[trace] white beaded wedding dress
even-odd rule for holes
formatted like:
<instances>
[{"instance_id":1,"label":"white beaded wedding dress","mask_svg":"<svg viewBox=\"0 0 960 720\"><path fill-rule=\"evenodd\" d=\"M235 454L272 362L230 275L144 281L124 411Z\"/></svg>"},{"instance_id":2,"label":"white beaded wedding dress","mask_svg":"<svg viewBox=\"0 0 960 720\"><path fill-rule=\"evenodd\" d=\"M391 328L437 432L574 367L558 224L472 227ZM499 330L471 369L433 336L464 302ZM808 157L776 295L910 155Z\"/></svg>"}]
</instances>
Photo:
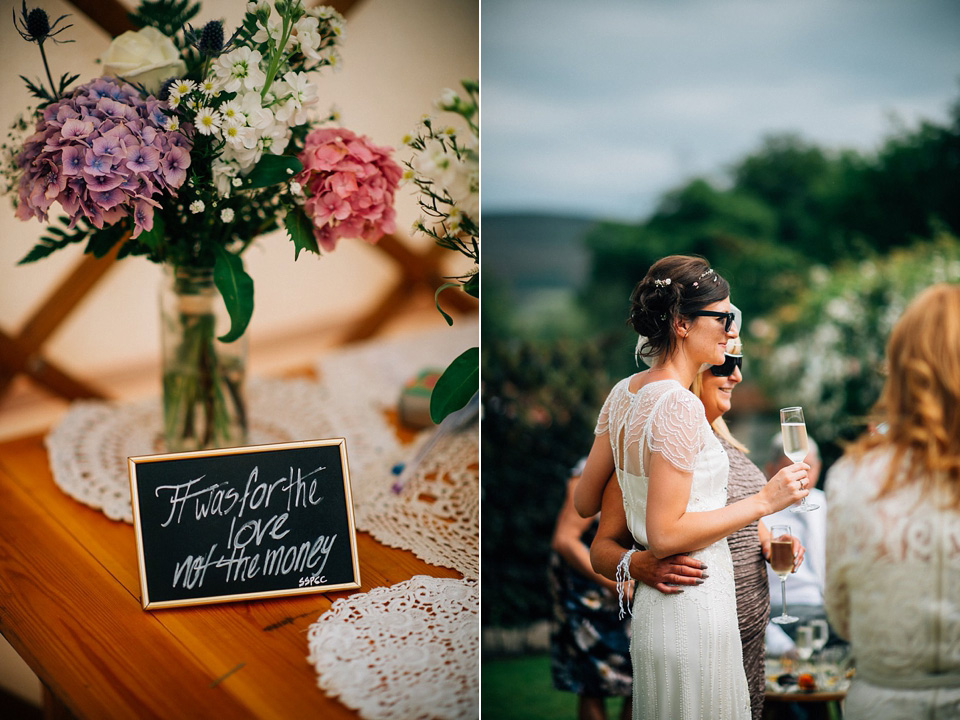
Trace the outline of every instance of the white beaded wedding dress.
<instances>
[{"instance_id":1,"label":"white beaded wedding dress","mask_svg":"<svg viewBox=\"0 0 960 720\"><path fill-rule=\"evenodd\" d=\"M876 500L876 495L887 475L893 452L877 448L857 462L844 457L831 468L826 481L828 513L826 606L829 620L837 632L850 641L857 669L845 701L844 717L853 720L891 720L911 717L937 720L960 719L960 513L944 505L946 494L922 494L917 484Z\"/></svg>"},{"instance_id":2,"label":"white beaded wedding dress","mask_svg":"<svg viewBox=\"0 0 960 720\"><path fill-rule=\"evenodd\" d=\"M702 718L749 719L751 715L748 690L742 662L732 559L725 539L689 554L707 564L708 579L700 586L685 586L683 593L666 595L638 582L634 597L631 648L634 676L633 707L634 719L697 720ZM645 471L651 453L659 453L677 468L694 473L687 511L708 511L724 507L727 497L728 457L707 422L702 403L674 379L649 383L634 393L629 392L629 377L615 385L600 412L596 434L609 433L629 528L637 543L647 547L646 518L648 479Z\"/></svg>"}]
</instances>

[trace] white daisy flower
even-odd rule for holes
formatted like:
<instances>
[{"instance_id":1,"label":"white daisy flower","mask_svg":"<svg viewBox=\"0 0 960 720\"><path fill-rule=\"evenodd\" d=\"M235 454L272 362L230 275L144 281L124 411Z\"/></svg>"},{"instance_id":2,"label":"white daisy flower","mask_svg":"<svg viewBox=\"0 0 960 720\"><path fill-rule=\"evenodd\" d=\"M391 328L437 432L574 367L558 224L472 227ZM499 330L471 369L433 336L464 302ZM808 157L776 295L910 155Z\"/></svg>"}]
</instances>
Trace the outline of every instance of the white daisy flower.
<instances>
[{"instance_id":1,"label":"white daisy flower","mask_svg":"<svg viewBox=\"0 0 960 720\"><path fill-rule=\"evenodd\" d=\"M187 79L179 79L171 86L169 92L171 97L181 98L195 90L197 86L195 82Z\"/></svg>"},{"instance_id":2,"label":"white daisy flower","mask_svg":"<svg viewBox=\"0 0 960 720\"><path fill-rule=\"evenodd\" d=\"M205 79L199 84L199 88L203 94L209 97L219 94L214 78L210 77Z\"/></svg>"},{"instance_id":3,"label":"white daisy flower","mask_svg":"<svg viewBox=\"0 0 960 720\"><path fill-rule=\"evenodd\" d=\"M225 123L231 123L235 122L243 125L246 121L246 117L242 111L240 102L235 99L220 106L219 111Z\"/></svg>"},{"instance_id":4,"label":"white daisy flower","mask_svg":"<svg viewBox=\"0 0 960 720\"><path fill-rule=\"evenodd\" d=\"M221 125L221 119L219 113L211 108L206 106L199 109L195 118L195 125L199 133L205 135L212 135Z\"/></svg>"}]
</instances>

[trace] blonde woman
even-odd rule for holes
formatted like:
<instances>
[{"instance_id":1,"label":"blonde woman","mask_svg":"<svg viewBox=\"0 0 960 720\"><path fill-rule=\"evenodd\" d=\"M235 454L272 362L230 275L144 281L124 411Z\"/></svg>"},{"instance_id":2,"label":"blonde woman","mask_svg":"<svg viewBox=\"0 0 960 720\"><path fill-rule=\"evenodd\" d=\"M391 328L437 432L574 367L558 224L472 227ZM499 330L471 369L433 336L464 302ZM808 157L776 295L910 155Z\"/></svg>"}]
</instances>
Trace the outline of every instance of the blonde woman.
<instances>
[{"instance_id":1,"label":"blonde woman","mask_svg":"<svg viewBox=\"0 0 960 720\"><path fill-rule=\"evenodd\" d=\"M827 474L827 567L826 603L829 620L838 633L850 641L858 669L845 699L845 719L960 718L960 285L938 284L924 291L911 303L893 329L887 348L888 377L875 413L876 429L853 444Z\"/></svg>"}]
</instances>

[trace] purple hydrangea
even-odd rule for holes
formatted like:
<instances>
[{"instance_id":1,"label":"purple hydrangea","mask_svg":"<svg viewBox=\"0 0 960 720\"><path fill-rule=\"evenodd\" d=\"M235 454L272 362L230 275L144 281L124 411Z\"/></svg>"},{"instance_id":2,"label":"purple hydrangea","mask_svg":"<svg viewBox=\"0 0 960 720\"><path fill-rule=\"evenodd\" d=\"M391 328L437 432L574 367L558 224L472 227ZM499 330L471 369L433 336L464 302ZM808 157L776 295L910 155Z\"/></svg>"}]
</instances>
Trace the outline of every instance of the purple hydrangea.
<instances>
[{"instance_id":1,"label":"purple hydrangea","mask_svg":"<svg viewBox=\"0 0 960 720\"><path fill-rule=\"evenodd\" d=\"M102 77L77 88L72 94L46 107L33 135L27 140L17 162L23 172L19 184L18 218L26 220L34 216L46 222L50 206L57 200L71 219L71 228L82 216L98 229L132 215L134 222L133 238L152 228L154 209L163 195L175 196L178 188L185 182L192 144L186 134L168 129L169 123L163 111L167 105L150 96L144 100L133 86L110 78Z\"/></svg>"}]
</instances>

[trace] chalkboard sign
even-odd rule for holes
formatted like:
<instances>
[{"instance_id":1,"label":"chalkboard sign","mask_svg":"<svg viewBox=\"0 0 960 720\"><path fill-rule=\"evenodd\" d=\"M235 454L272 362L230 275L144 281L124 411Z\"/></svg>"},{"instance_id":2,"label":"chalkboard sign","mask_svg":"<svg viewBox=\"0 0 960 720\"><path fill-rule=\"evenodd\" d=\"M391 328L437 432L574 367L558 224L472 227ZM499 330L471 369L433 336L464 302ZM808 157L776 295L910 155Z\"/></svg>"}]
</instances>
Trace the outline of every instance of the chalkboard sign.
<instances>
[{"instance_id":1,"label":"chalkboard sign","mask_svg":"<svg viewBox=\"0 0 960 720\"><path fill-rule=\"evenodd\" d=\"M360 584L354 520L345 443L343 438L128 458L141 580L143 608L147 609L359 588Z\"/></svg>"}]
</instances>

